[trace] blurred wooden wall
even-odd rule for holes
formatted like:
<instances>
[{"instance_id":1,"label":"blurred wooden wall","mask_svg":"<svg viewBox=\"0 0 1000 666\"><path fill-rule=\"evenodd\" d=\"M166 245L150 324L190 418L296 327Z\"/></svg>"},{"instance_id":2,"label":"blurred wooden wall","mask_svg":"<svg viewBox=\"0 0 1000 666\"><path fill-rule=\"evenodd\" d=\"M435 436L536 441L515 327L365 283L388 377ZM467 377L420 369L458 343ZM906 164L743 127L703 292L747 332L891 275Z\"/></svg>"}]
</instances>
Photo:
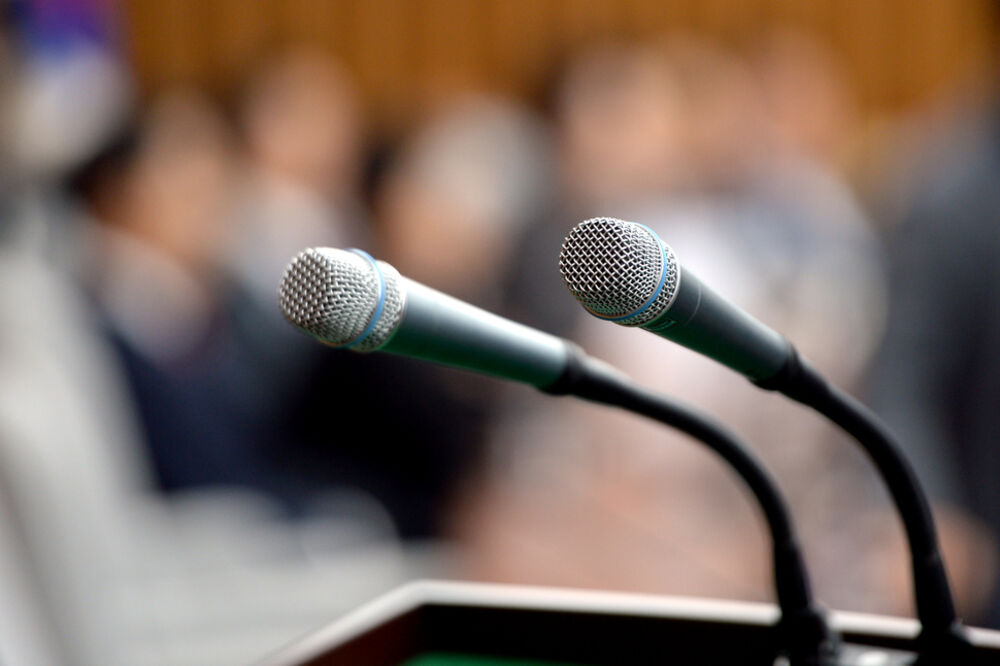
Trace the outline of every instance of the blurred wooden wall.
<instances>
[{"instance_id":1,"label":"blurred wooden wall","mask_svg":"<svg viewBox=\"0 0 1000 666\"><path fill-rule=\"evenodd\" d=\"M567 50L603 36L654 37L672 30L694 31L734 44L760 25L787 24L813 30L841 54L858 87L862 103L868 112L895 109L930 97L991 54L994 27L987 0L124 0L127 28L140 81L147 93L169 84L197 83L224 91L263 54L287 44L304 42L327 48L343 60L355 75L374 120L385 123L401 122L430 97L450 89L472 87L521 95L534 90L557 58Z\"/></svg>"}]
</instances>

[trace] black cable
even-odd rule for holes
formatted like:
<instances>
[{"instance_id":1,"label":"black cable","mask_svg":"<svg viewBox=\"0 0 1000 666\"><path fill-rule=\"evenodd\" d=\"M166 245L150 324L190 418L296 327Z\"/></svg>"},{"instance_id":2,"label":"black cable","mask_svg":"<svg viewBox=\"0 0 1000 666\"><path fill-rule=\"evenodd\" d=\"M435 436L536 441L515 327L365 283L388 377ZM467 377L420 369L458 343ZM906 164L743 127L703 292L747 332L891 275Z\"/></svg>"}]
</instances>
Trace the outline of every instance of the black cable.
<instances>
[{"instance_id":1,"label":"black cable","mask_svg":"<svg viewBox=\"0 0 1000 666\"><path fill-rule=\"evenodd\" d=\"M850 396L828 382L793 350L790 362L774 378L754 383L763 388L780 392L790 398L815 410L853 437L874 462L887 487L900 515L910 547L914 592L918 618L922 625L920 640L922 653L956 658L969 643L958 618L941 556L935 527L928 501L915 472L894 435L874 413Z\"/></svg>"},{"instance_id":2,"label":"black cable","mask_svg":"<svg viewBox=\"0 0 1000 666\"><path fill-rule=\"evenodd\" d=\"M724 459L744 481L758 502L770 531L772 541L773 571L778 606L782 612L779 630L794 665L831 664L837 649L837 640L829 628L823 610L814 602L806 568L787 506L770 474L740 438L714 419L674 400L634 384L612 367L588 357L572 346L568 370L556 383L542 390L553 395L571 395L595 402L618 407L652 419L683 432L703 442Z\"/></svg>"}]
</instances>

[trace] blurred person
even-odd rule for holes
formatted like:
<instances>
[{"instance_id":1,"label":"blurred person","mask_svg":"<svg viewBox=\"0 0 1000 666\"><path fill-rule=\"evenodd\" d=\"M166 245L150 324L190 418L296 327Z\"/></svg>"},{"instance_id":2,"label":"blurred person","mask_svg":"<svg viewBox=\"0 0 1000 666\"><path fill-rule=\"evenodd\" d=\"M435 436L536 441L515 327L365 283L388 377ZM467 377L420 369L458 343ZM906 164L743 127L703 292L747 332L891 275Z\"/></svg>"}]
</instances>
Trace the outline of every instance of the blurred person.
<instances>
[{"instance_id":1,"label":"blurred person","mask_svg":"<svg viewBox=\"0 0 1000 666\"><path fill-rule=\"evenodd\" d=\"M349 247L367 240L366 220L357 193L363 134L356 91L349 75L338 62L322 52L302 49L288 51L269 59L252 74L241 95L238 112L243 141L245 170L228 259L234 273L259 301L266 314L277 314L274 293L281 274L289 259L304 247L319 246Z\"/></svg>"},{"instance_id":2,"label":"blurred person","mask_svg":"<svg viewBox=\"0 0 1000 666\"><path fill-rule=\"evenodd\" d=\"M527 224L533 223L552 195L551 159L547 129L529 111L502 99L470 98L459 100L436 115L407 142L386 177L379 199L379 241L389 259L407 276L486 307L501 303L501 276L505 273L515 241Z\"/></svg>"},{"instance_id":3,"label":"blurred person","mask_svg":"<svg viewBox=\"0 0 1000 666\"><path fill-rule=\"evenodd\" d=\"M258 454L249 451L262 426L254 402L256 387L244 375L252 365L240 357L223 306L223 282L218 263L227 237L233 166L232 146L221 118L207 101L193 93L174 93L158 100L134 133L126 133L115 147L83 169L76 185L94 222L93 259L87 279L109 335L126 369L160 486L168 491L205 483L252 482L261 471L252 469Z\"/></svg>"},{"instance_id":4,"label":"blurred person","mask_svg":"<svg viewBox=\"0 0 1000 666\"><path fill-rule=\"evenodd\" d=\"M0 346L0 612L0 661L11 664L98 663L112 651L100 647L109 639L107 606L93 600L106 591L102 584L123 561L120 506L115 493L133 480L132 450L118 447L134 433L129 415L115 400L118 379L105 364L110 356L93 330L89 312L72 280L73 259L79 256L77 225L64 223L65 205L58 186L68 170L93 153L118 128L129 105L130 82L119 59L116 8L110 3L77 2L72 13L61 3L5 2L0 7L3 22L0 40L0 316L3 342Z\"/></svg>"},{"instance_id":5,"label":"blurred person","mask_svg":"<svg viewBox=\"0 0 1000 666\"><path fill-rule=\"evenodd\" d=\"M344 390L324 385L326 375L340 376L348 386L353 376L350 358L334 357L286 323L277 305L277 288L285 266L301 249L319 246L345 247L364 246L369 239L367 214L358 198L363 132L357 93L348 71L327 53L298 46L270 55L251 71L235 101L239 144L238 167L224 246L218 249L231 285L226 294L226 307L239 322L244 344L251 350L259 382L258 388L286 440L281 460L271 461L314 486L331 488L364 485L349 473L337 474L337 480L316 470L330 470L329 457L336 457L337 444L331 445L323 419L329 412L310 399L313 393L332 399ZM341 443L339 457L366 458ZM377 471L365 474L377 478Z\"/></svg>"},{"instance_id":6,"label":"blurred person","mask_svg":"<svg viewBox=\"0 0 1000 666\"><path fill-rule=\"evenodd\" d=\"M677 83L662 52L647 45L610 40L567 58L555 66L541 98L550 124L551 177L546 184L548 193L536 217L519 232L505 280L505 309L518 320L559 335L572 336L578 327L579 308L567 295L554 261L566 231L578 220L600 214L610 214L638 200L656 199L691 176L679 154L682 128Z\"/></svg>"},{"instance_id":7,"label":"blurred person","mask_svg":"<svg viewBox=\"0 0 1000 666\"><path fill-rule=\"evenodd\" d=\"M749 49L750 61L759 84L764 108L774 132L774 140L781 152L796 154L807 160L827 168L838 169L847 161L846 151L852 146L852 133L858 126L857 93L849 78L842 62L817 38L804 31L787 26L774 26L766 29L752 40Z\"/></svg>"},{"instance_id":8,"label":"blurred person","mask_svg":"<svg viewBox=\"0 0 1000 666\"><path fill-rule=\"evenodd\" d=\"M237 100L241 160L225 246L220 248L227 277L233 281L226 293L226 307L236 319L247 358L252 358L258 405L266 405L274 447L267 454L267 476L282 478L280 496L299 496L298 504L319 493L357 493L386 507L396 532L407 539L431 536L437 515L436 490L427 490L427 475L414 471L431 465L413 455L398 456L393 444L409 432L425 433L426 426L402 421L396 434L388 431L374 444L365 431L366 422L392 401L381 383L385 378L365 359L324 349L286 323L277 305L276 290L285 266L301 249L318 246L367 246L371 238L367 216L358 194L365 130L353 81L341 64L324 52L299 46L270 56L252 71Z\"/></svg>"},{"instance_id":9,"label":"blurred person","mask_svg":"<svg viewBox=\"0 0 1000 666\"><path fill-rule=\"evenodd\" d=\"M885 302L882 251L853 192L827 167L783 136L790 131L760 84L762 76L734 52L695 37L679 36L663 42L679 82L687 127L685 157L695 174L690 186L651 205L640 204L624 216L651 225L684 259L685 265L723 294L788 337L832 381L849 389L858 385L880 333ZM737 428L754 443L780 479L798 519L820 596L832 606L904 613L909 609L905 593L888 584L878 563L887 546L870 537L894 520L873 472L848 440L798 407L762 393L697 355L652 338L618 352L641 379L689 398ZM676 379L653 375L643 358L664 358ZM703 464L687 471L695 478L709 473ZM608 343L620 331L602 330L598 335Z\"/></svg>"},{"instance_id":10,"label":"blurred person","mask_svg":"<svg viewBox=\"0 0 1000 666\"><path fill-rule=\"evenodd\" d=\"M405 139L372 180L377 254L410 278L488 309L499 309L506 295L501 287L516 235L535 215L545 195L549 164L545 130L531 113L506 100L465 96L445 105ZM500 397L496 382L396 357L362 356L342 352L328 360L338 373L327 373L327 389L313 391L317 403L332 389L353 394L357 407L345 411L358 424L378 418L380 438L364 438L367 463L375 467L367 476L379 485L378 495L394 512L404 536L452 537L450 521L465 488L477 483L485 436Z\"/></svg>"},{"instance_id":11,"label":"blurred person","mask_svg":"<svg viewBox=\"0 0 1000 666\"><path fill-rule=\"evenodd\" d=\"M1000 591L996 590L997 566L995 544L1000 535L1000 454L995 443L1000 424L996 406L1000 390L1000 310L997 306L1000 283L997 261L1000 245L997 221L1000 211L1000 102L995 81L963 98L946 100L903 131L907 150L896 159L892 186L882 194L895 225L890 236L891 292L888 327L876 361L870 393L875 407L899 435L932 497L946 509L942 518L965 523L967 530L982 541L984 530L995 545L991 556L981 555L960 567L949 566L953 574L977 581L980 597L992 594L985 609L970 617L973 622L1000 628Z\"/></svg>"},{"instance_id":12,"label":"blurred person","mask_svg":"<svg viewBox=\"0 0 1000 666\"><path fill-rule=\"evenodd\" d=\"M656 198L690 176L682 151L684 126L677 79L664 52L652 46L625 42L604 45L582 52L561 71L551 94L552 113L557 121L562 187L573 214L587 214L591 211L613 208L647 198Z\"/></svg>"},{"instance_id":13,"label":"blurred person","mask_svg":"<svg viewBox=\"0 0 1000 666\"><path fill-rule=\"evenodd\" d=\"M232 139L220 113L207 98L192 92L174 92L157 99L139 125L82 170L75 185L93 219L93 258L86 278L99 313L126 372L160 489L170 493L195 488L237 486L263 493L291 515L311 512L321 496L344 489L323 474L338 466L334 448L310 452L296 417L303 381L281 367L285 342L260 333L267 320L256 309L244 307L245 292L231 282L224 261L232 236L236 160Z\"/></svg>"},{"instance_id":14,"label":"blurred person","mask_svg":"<svg viewBox=\"0 0 1000 666\"><path fill-rule=\"evenodd\" d=\"M836 176L848 162L852 132L857 120L855 93L841 65L830 50L816 38L805 32L784 27L770 30L757 38L751 51L756 74L761 84L766 111L775 130L774 136L781 153L786 155L784 173L808 174L814 192L832 194L845 185ZM989 537L971 516L958 510L953 497L950 505L935 491L936 508L942 541L960 608L967 613L979 613L996 576L983 570L979 563L995 560L995 548ZM925 463L921 437L915 446L909 444L912 427L900 427L899 413L890 410L892 424L904 443L914 447L910 451L930 489L938 487L943 471ZM891 539L883 539L883 556L889 562L903 559L903 547L897 530ZM875 348L871 352L877 367L884 362L884 349L879 346L882 328L876 327ZM899 289L895 288L887 295L893 298L873 311L892 313L898 306L896 300ZM864 384L844 378L847 384L865 388L870 367L862 366ZM839 349L833 359L846 357ZM906 586L897 576L897 587Z\"/></svg>"},{"instance_id":15,"label":"blurred person","mask_svg":"<svg viewBox=\"0 0 1000 666\"><path fill-rule=\"evenodd\" d=\"M274 380L279 373L270 339L260 337L261 318L242 306L243 292L231 282L223 264L234 218L231 212L236 173L232 139L219 111L204 96L189 92L174 92L157 99L139 125L80 170L74 185L92 219L92 256L85 279L109 339L125 370L159 488L168 494L197 488L238 487L262 493L292 517L318 509L322 496L342 489L311 470L317 461L303 462L302 435L290 410L296 409L297 383ZM333 455L322 468L337 467Z\"/></svg>"},{"instance_id":16,"label":"blurred person","mask_svg":"<svg viewBox=\"0 0 1000 666\"><path fill-rule=\"evenodd\" d=\"M757 276L751 281L735 280L749 297L771 303L772 322L780 327L784 318L792 319L782 329L800 344L810 357L842 374L833 378L847 385L858 379L879 334L884 303L882 253L867 216L848 185L816 154L806 138L791 138L800 130L791 119L805 102L797 102L792 85L784 91L786 98L775 100L770 93L771 64L761 65L705 41L677 36L664 43L681 86L687 126L686 157L695 175L690 186L650 207L636 206L639 213L663 217L663 224L681 237L693 234L692 240L707 249L730 246L739 253L738 265L715 259L717 266L752 267ZM836 88L841 79L823 82L829 72L838 71L819 56L796 63L801 77L812 79L817 88ZM854 332L847 340L826 333L837 320ZM809 88L800 91L814 107L822 106L824 100L812 98ZM850 90L828 95L830 101L850 97ZM801 39L819 53L822 47L802 34ZM822 64L815 71L808 69L812 61ZM816 340L816 348L810 350L808 340Z\"/></svg>"}]
</instances>

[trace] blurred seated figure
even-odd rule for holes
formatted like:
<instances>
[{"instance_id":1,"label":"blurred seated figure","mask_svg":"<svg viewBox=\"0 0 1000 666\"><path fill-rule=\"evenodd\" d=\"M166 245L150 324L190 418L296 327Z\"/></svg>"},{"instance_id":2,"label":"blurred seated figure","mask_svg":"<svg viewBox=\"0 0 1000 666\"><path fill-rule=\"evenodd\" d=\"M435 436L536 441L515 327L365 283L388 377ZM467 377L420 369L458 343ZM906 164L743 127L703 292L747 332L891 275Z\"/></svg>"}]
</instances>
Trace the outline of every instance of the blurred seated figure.
<instances>
[{"instance_id":1,"label":"blurred seated figure","mask_svg":"<svg viewBox=\"0 0 1000 666\"><path fill-rule=\"evenodd\" d=\"M231 284L226 296L226 306L243 325L240 330L253 350L254 364L262 377L257 390L270 393L265 400L279 412L295 411L314 373L336 371L321 364L326 357L320 347L287 324L277 305L277 286L286 265L295 254L308 247L325 246L340 247L363 246L368 238L366 216L357 198L357 182L363 131L353 82L342 66L325 52L298 47L273 54L251 72L236 101L239 164L236 171L224 242L218 253ZM296 428L296 423L286 420L283 427Z\"/></svg>"},{"instance_id":2,"label":"blurred seated figure","mask_svg":"<svg viewBox=\"0 0 1000 666\"><path fill-rule=\"evenodd\" d=\"M76 185L94 222L93 253L87 282L106 331L124 366L158 485L168 493L204 488L236 487L262 493L292 516L328 510L326 497L347 491L367 498L364 481L355 477L350 440L357 439L360 426L350 422L331 432L331 419L353 414L349 362L338 355L336 366L323 365L322 348L302 336L269 336L267 315L244 304L250 299L224 268L224 256L232 236L235 164L231 139L219 113L206 99L191 93L176 93L157 100L140 125L82 169ZM315 412L308 413L308 375L289 361L288 349L302 350L300 357L314 359L309 371L335 372L346 385L318 396ZM331 401L342 409L329 410ZM283 332L292 328L281 321Z\"/></svg>"},{"instance_id":3,"label":"blurred seated figure","mask_svg":"<svg viewBox=\"0 0 1000 666\"><path fill-rule=\"evenodd\" d=\"M252 361L224 307L224 284L219 262L228 234L234 161L230 139L222 120L206 101L192 94L177 93L158 101L134 134L126 137L81 174L79 186L94 221L94 259L88 275L93 296L129 377L160 487L168 491L209 484L265 485L272 480L264 467L269 417Z\"/></svg>"},{"instance_id":4,"label":"blurred seated figure","mask_svg":"<svg viewBox=\"0 0 1000 666\"><path fill-rule=\"evenodd\" d=\"M234 315L247 356L254 395L240 398L256 415L257 440L270 431L273 444L265 444L268 476L278 472L281 496L309 497L347 490L375 498L389 513L395 531L407 540L437 536L449 489L459 474L453 467L469 450L461 400L428 392L419 375L398 372L398 361L327 349L297 331L284 320L277 306L276 289L287 261L304 248L317 246L364 247L377 255L358 194L360 155L364 137L356 94L347 72L334 60L320 51L295 49L270 58L252 74L238 103L243 158L223 259L234 286L226 294L226 306Z\"/></svg>"},{"instance_id":5,"label":"blurred seated figure","mask_svg":"<svg viewBox=\"0 0 1000 666\"><path fill-rule=\"evenodd\" d=\"M275 288L288 260L306 246L350 247L366 241L365 217L357 199L357 179L364 136L357 97L352 81L341 65L323 52L300 49L277 54L253 72L241 95L238 112L245 161L227 258L236 277L240 279L268 314L277 315Z\"/></svg>"},{"instance_id":6,"label":"blurred seated figure","mask_svg":"<svg viewBox=\"0 0 1000 666\"><path fill-rule=\"evenodd\" d=\"M987 98L955 101L929 118L938 122L915 124L905 138L910 149L902 158L896 190L887 194L899 222L891 237L891 296L888 327L876 364L871 390L874 406L900 434L921 476L936 499L953 509L960 509L974 516L996 540L1000 535L1000 448L996 445L1000 426L997 402L1000 398L1000 274L997 259L1000 254L1000 187L1000 104L993 86ZM970 617L974 622L1000 628L1000 594L994 589L991 608ZM996 558L981 558L971 564L970 573L981 581L996 577ZM979 584L980 595L989 594L990 586Z\"/></svg>"},{"instance_id":7,"label":"blurred seated figure","mask_svg":"<svg viewBox=\"0 0 1000 666\"><path fill-rule=\"evenodd\" d=\"M675 83L663 74L663 56L650 48L627 42L610 42L591 49L556 67L542 101L549 116L552 137L548 142L549 176L545 183L548 194L532 219L519 231L507 269L505 309L519 321L559 335L572 336L577 327L579 308L567 295L556 265L559 247L568 229L583 218L599 214L613 215L627 202L658 196L678 178L677 167L683 162L674 154L680 127Z\"/></svg>"},{"instance_id":8,"label":"blurred seated figure","mask_svg":"<svg viewBox=\"0 0 1000 666\"><path fill-rule=\"evenodd\" d=\"M403 275L492 311L504 303L503 278L518 231L537 214L548 178L545 130L529 112L509 102L486 98L459 98L418 126L386 163L373 185L377 255L394 265ZM397 357L339 352L328 361L350 369L350 375L327 373L326 389L313 391L315 403L332 392L358 401L346 409L341 424L359 431L353 446L365 452L370 462L377 465L371 476L382 481L378 495L398 519L403 536L449 535L450 517L463 491L478 480L485 434L500 399L498 382Z\"/></svg>"},{"instance_id":9,"label":"blurred seated figure","mask_svg":"<svg viewBox=\"0 0 1000 666\"><path fill-rule=\"evenodd\" d=\"M949 189L973 169L989 170L982 145L990 145L989 122L977 115L960 132L955 125L930 137L935 146L923 154L919 148L910 157L935 155L934 166L902 178L904 208L895 213L907 220L888 245L892 283L886 304L888 326L876 340L864 384L857 387L873 394L872 405L899 436L934 502L947 563L961 612L974 623L999 621L983 613L997 578L991 564L997 557L995 537L999 523L978 507L994 506L989 499L970 500L953 491L958 484L970 489L973 497L992 484L981 482L966 486L949 474L955 471L955 453L949 444L959 440L940 431L942 403L930 405L927 379L937 371L961 373L961 363L940 352L950 346L933 347L922 319L929 305L924 262L946 245L929 239L930 220L928 200L937 199L942 188ZM828 175L849 156L844 152L852 143L848 131L855 114L844 73L832 54L807 34L785 28L768 31L755 43L754 60L779 148L797 158L788 165L794 169L825 167ZM846 279L834 264L829 281ZM951 190L955 206L968 195ZM829 363L849 357L839 350ZM973 235L952 229L955 238ZM823 326L837 326L816 316ZM985 530L979 519L995 527ZM948 219L956 221L962 216L948 214ZM967 469L983 470L978 463ZM859 385L844 378L846 386ZM847 325L864 326L864 320ZM956 394L945 389L951 401Z\"/></svg>"}]
</instances>

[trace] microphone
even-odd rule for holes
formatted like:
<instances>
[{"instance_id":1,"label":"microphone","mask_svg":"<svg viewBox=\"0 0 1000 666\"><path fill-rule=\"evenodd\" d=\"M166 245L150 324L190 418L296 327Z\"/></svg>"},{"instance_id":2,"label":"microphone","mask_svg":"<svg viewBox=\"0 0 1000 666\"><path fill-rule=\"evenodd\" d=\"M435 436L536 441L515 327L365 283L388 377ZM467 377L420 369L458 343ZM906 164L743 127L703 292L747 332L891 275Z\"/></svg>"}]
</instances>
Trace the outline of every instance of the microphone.
<instances>
[{"instance_id":1,"label":"microphone","mask_svg":"<svg viewBox=\"0 0 1000 666\"><path fill-rule=\"evenodd\" d=\"M637 326L703 354L746 376L761 388L777 391L819 412L854 437L876 465L894 501L909 541L917 613L923 628L921 635L924 655L932 661L942 655L954 658L968 643L956 613L939 549L936 531L926 496L899 443L878 417L848 395L828 383L798 353L788 340L708 288L680 264L674 252L647 226L612 218L594 218L580 223L569 232L561 248L558 267L569 292L594 316L625 326Z\"/></svg>"},{"instance_id":2,"label":"microphone","mask_svg":"<svg viewBox=\"0 0 1000 666\"><path fill-rule=\"evenodd\" d=\"M490 313L401 276L391 265L373 258L362 250L345 250L321 247L302 250L288 265L278 287L279 304L285 316L292 324L325 344L361 352L382 351L420 359L543 388L553 384L563 375L569 362L567 343L561 339Z\"/></svg>"},{"instance_id":3,"label":"microphone","mask_svg":"<svg viewBox=\"0 0 1000 666\"><path fill-rule=\"evenodd\" d=\"M793 349L786 339L703 285L692 272L682 268L673 251L647 226L611 218L594 218L580 223L569 232L563 244L559 259L559 270L570 293L594 316L623 326L640 327L708 356L753 380L762 380L775 376L789 361Z\"/></svg>"},{"instance_id":4,"label":"microphone","mask_svg":"<svg viewBox=\"0 0 1000 666\"><path fill-rule=\"evenodd\" d=\"M278 287L279 304L286 318L298 328L326 345L361 352L383 351L527 384L553 395L572 395L597 403L620 407L677 429L707 444L738 473L759 503L770 531L774 579L781 620L778 628L793 665L829 664L839 644L827 625L823 611L814 603L806 569L788 508L769 472L736 435L707 415L635 385L614 368L591 357L570 342L492 314L401 276L393 267L359 250L312 248L302 251L289 263Z\"/></svg>"}]
</instances>

